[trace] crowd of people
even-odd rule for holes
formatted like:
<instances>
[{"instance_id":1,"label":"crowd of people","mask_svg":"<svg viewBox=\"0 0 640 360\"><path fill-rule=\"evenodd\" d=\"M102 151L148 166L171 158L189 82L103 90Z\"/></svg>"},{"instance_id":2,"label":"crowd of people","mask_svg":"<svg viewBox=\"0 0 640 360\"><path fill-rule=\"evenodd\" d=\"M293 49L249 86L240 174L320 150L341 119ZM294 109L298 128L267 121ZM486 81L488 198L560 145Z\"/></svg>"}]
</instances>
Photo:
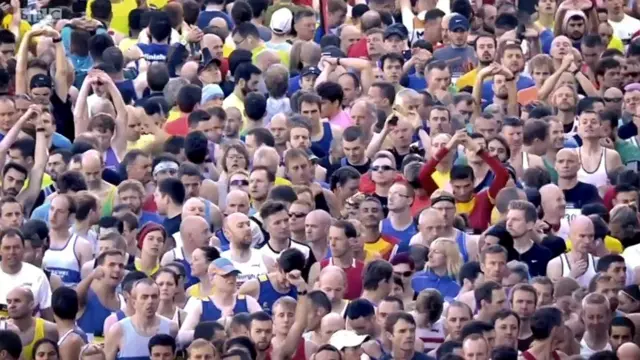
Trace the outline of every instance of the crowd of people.
<instances>
[{"instance_id":1,"label":"crowd of people","mask_svg":"<svg viewBox=\"0 0 640 360\"><path fill-rule=\"evenodd\" d=\"M223 360L640 360L640 164L640 6L637 1L607 0L473 0L33 0L9 0L0 5L0 360Z\"/></svg>"}]
</instances>

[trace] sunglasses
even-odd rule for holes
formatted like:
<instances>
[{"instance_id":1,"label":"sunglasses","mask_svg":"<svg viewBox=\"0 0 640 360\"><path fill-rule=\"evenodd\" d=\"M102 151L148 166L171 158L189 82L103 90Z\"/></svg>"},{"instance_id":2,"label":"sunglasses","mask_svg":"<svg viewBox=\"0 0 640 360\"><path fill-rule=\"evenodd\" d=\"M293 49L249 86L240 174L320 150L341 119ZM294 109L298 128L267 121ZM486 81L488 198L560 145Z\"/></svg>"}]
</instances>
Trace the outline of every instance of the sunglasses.
<instances>
[{"instance_id":1,"label":"sunglasses","mask_svg":"<svg viewBox=\"0 0 640 360\"><path fill-rule=\"evenodd\" d=\"M412 271L406 271L404 272L394 272L394 275L404 277L408 277L412 276Z\"/></svg>"},{"instance_id":2,"label":"sunglasses","mask_svg":"<svg viewBox=\"0 0 640 360\"><path fill-rule=\"evenodd\" d=\"M300 213L290 212L289 215L290 218L304 218L309 214L304 213Z\"/></svg>"},{"instance_id":3,"label":"sunglasses","mask_svg":"<svg viewBox=\"0 0 640 360\"><path fill-rule=\"evenodd\" d=\"M377 171L383 172L390 171L394 169L392 166L386 165L382 165L380 166L372 166L371 169L374 172L379 172Z\"/></svg>"},{"instance_id":4,"label":"sunglasses","mask_svg":"<svg viewBox=\"0 0 640 360\"><path fill-rule=\"evenodd\" d=\"M247 186L249 185L249 181L247 180L234 180L229 183L232 186Z\"/></svg>"},{"instance_id":5,"label":"sunglasses","mask_svg":"<svg viewBox=\"0 0 640 360\"><path fill-rule=\"evenodd\" d=\"M618 103L622 101L622 98L609 98L605 97L604 100L606 102Z\"/></svg>"}]
</instances>

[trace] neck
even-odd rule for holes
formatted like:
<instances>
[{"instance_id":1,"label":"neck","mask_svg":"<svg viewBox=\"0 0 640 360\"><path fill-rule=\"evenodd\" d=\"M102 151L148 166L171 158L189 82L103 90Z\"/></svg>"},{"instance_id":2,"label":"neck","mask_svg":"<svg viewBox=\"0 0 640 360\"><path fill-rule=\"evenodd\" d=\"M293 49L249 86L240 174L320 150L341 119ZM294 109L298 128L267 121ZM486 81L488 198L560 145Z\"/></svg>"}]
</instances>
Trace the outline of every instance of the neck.
<instances>
[{"instance_id":1,"label":"neck","mask_svg":"<svg viewBox=\"0 0 640 360\"><path fill-rule=\"evenodd\" d=\"M4 273L11 274L15 274L19 272L21 270L22 266L22 262L17 262L14 264L10 264L5 261L1 261L0 263L0 267Z\"/></svg>"},{"instance_id":2,"label":"neck","mask_svg":"<svg viewBox=\"0 0 640 360\"><path fill-rule=\"evenodd\" d=\"M167 212L167 218L173 218L181 214L182 212L182 206L175 205L171 204L169 204Z\"/></svg>"},{"instance_id":3,"label":"neck","mask_svg":"<svg viewBox=\"0 0 640 360\"><path fill-rule=\"evenodd\" d=\"M375 305L379 304L379 303L382 299L382 295L378 294L376 290L366 290L366 288L363 292L362 297L370 301Z\"/></svg>"},{"instance_id":4,"label":"neck","mask_svg":"<svg viewBox=\"0 0 640 360\"><path fill-rule=\"evenodd\" d=\"M277 252L280 252L286 249L286 248L289 244L289 238L283 239L276 239L272 237L271 237L268 243L271 247L271 248Z\"/></svg>"},{"instance_id":5,"label":"neck","mask_svg":"<svg viewBox=\"0 0 640 360\"><path fill-rule=\"evenodd\" d=\"M232 258L236 261L240 261L240 262L249 260L251 256L251 248L245 248L237 246L232 243L230 247L230 253Z\"/></svg>"},{"instance_id":6,"label":"neck","mask_svg":"<svg viewBox=\"0 0 640 360\"><path fill-rule=\"evenodd\" d=\"M309 247L312 249L313 253L322 256L322 258L318 258L316 259L321 260L327 253L328 246L328 242L325 240L316 240L318 241L308 242Z\"/></svg>"},{"instance_id":7,"label":"neck","mask_svg":"<svg viewBox=\"0 0 640 360\"><path fill-rule=\"evenodd\" d=\"M82 235L86 235L90 229L91 225L89 221L89 219L87 219L83 221L76 221L74 228L76 234Z\"/></svg>"},{"instance_id":8,"label":"neck","mask_svg":"<svg viewBox=\"0 0 640 360\"><path fill-rule=\"evenodd\" d=\"M266 202L266 197L265 199L257 200L259 199L254 199L252 200L252 204L255 210L258 211L261 209L262 205Z\"/></svg>"},{"instance_id":9,"label":"neck","mask_svg":"<svg viewBox=\"0 0 640 360\"><path fill-rule=\"evenodd\" d=\"M236 86L233 91L236 96L241 100L244 100L244 94L243 94L241 89L240 88Z\"/></svg>"},{"instance_id":10,"label":"neck","mask_svg":"<svg viewBox=\"0 0 640 360\"><path fill-rule=\"evenodd\" d=\"M624 16L624 12L622 11L618 12L620 13L616 13L610 12L608 14L608 19L615 22L619 22L623 20Z\"/></svg>"},{"instance_id":11,"label":"neck","mask_svg":"<svg viewBox=\"0 0 640 360\"><path fill-rule=\"evenodd\" d=\"M573 111L567 111L559 110L557 116L560 118L562 123L566 125L570 124L574 124L573 123L575 119L575 112Z\"/></svg>"},{"instance_id":12,"label":"neck","mask_svg":"<svg viewBox=\"0 0 640 360\"><path fill-rule=\"evenodd\" d=\"M530 347L527 352L533 355L536 360L549 360L553 359L552 353L554 353L555 349L553 349L551 343L551 338L543 341L535 341Z\"/></svg>"},{"instance_id":13,"label":"neck","mask_svg":"<svg viewBox=\"0 0 640 360\"><path fill-rule=\"evenodd\" d=\"M197 278L201 281L199 282L200 286L200 293L203 294L210 294L212 290L212 286L209 280L209 277L206 273L202 276Z\"/></svg>"},{"instance_id":14,"label":"neck","mask_svg":"<svg viewBox=\"0 0 640 360\"><path fill-rule=\"evenodd\" d=\"M546 28L552 29L553 28L554 20L554 15L552 14L542 13L538 12L539 19L538 17L538 19L540 23L541 24Z\"/></svg>"},{"instance_id":15,"label":"neck","mask_svg":"<svg viewBox=\"0 0 640 360\"><path fill-rule=\"evenodd\" d=\"M583 140L583 144L580 150L587 153L588 154L599 154L602 150L602 148L599 142L599 138L584 138Z\"/></svg>"},{"instance_id":16,"label":"neck","mask_svg":"<svg viewBox=\"0 0 640 360\"><path fill-rule=\"evenodd\" d=\"M98 296L101 300L101 302L112 299L116 297L116 287L108 286L100 280L94 280L92 283L91 288Z\"/></svg>"},{"instance_id":17,"label":"neck","mask_svg":"<svg viewBox=\"0 0 640 360\"><path fill-rule=\"evenodd\" d=\"M174 315L176 307L173 301L171 300L160 300L158 308L156 312L161 315L170 319L172 319Z\"/></svg>"},{"instance_id":18,"label":"neck","mask_svg":"<svg viewBox=\"0 0 640 360\"><path fill-rule=\"evenodd\" d=\"M319 121L311 121L311 137L313 137L315 138L321 135L323 131L322 121L318 120Z\"/></svg>"},{"instance_id":19,"label":"neck","mask_svg":"<svg viewBox=\"0 0 640 360\"><path fill-rule=\"evenodd\" d=\"M140 265L143 272L149 272L153 270L158 263L158 258L155 256L147 254L144 252L141 253L140 261Z\"/></svg>"},{"instance_id":20,"label":"neck","mask_svg":"<svg viewBox=\"0 0 640 360\"><path fill-rule=\"evenodd\" d=\"M432 272L437 275L441 277L447 275L447 271L446 267L444 268L430 268L431 272Z\"/></svg>"},{"instance_id":21,"label":"neck","mask_svg":"<svg viewBox=\"0 0 640 360\"><path fill-rule=\"evenodd\" d=\"M353 264L353 254L349 251L348 250L345 254L339 257L332 257L333 264L336 266L343 268L348 268L352 266Z\"/></svg>"},{"instance_id":22,"label":"neck","mask_svg":"<svg viewBox=\"0 0 640 360\"><path fill-rule=\"evenodd\" d=\"M143 328L148 327L150 327L154 325L156 321L156 315L154 314L151 316L147 316L143 314L140 314L136 312L131 316L133 324L138 325L138 326Z\"/></svg>"},{"instance_id":23,"label":"neck","mask_svg":"<svg viewBox=\"0 0 640 360\"><path fill-rule=\"evenodd\" d=\"M392 352L392 358L395 360L410 360L413 356L415 352L414 348L409 351L404 350L400 349L393 349Z\"/></svg>"},{"instance_id":24,"label":"neck","mask_svg":"<svg viewBox=\"0 0 640 360\"><path fill-rule=\"evenodd\" d=\"M29 329L34 326L35 321L33 317L31 316L25 316L25 317L17 319L12 319L13 324L23 333Z\"/></svg>"},{"instance_id":25,"label":"neck","mask_svg":"<svg viewBox=\"0 0 640 360\"><path fill-rule=\"evenodd\" d=\"M212 298L214 298L216 302L217 303L224 306L227 305L231 305L235 300L235 294L232 292L228 292L216 291Z\"/></svg>"},{"instance_id":26,"label":"neck","mask_svg":"<svg viewBox=\"0 0 640 360\"><path fill-rule=\"evenodd\" d=\"M389 196L388 195L389 190L392 184L384 184L376 183L375 186L375 193L380 196L385 197Z\"/></svg>"},{"instance_id":27,"label":"neck","mask_svg":"<svg viewBox=\"0 0 640 360\"><path fill-rule=\"evenodd\" d=\"M363 227L362 233L361 235L366 243L375 243L380 237L380 232L379 228L376 226L374 227Z\"/></svg>"},{"instance_id":28,"label":"neck","mask_svg":"<svg viewBox=\"0 0 640 360\"><path fill-rule=\"evenodd\" d=\"M487 310L482 309L477 313L476 318L476 320L491 322L491 320L492 316L485 311Z\"/></svg>"},{"instance_id":29,"label":"neck","mask_svg":"<svg viewBox=\"0 0 640 360\"><path fill-rule=\"evenodd\" d=\"M519 253L523 253L527 251L532 246L533 242L526 234L525 235L517 238L514 238L514 247Z\"/></svg>"},{"instance_id":30,"label":"neck","mask_svg":"<svg viewBox=\"0 0 640 360\"><path fill-rule=\"evenodd\" d=\"M569 178L558 177L558 185L561 190L568 190L573 189L578 183L578 179L576 175L575 177Z\"/></svg>"},{"instance_id":31,"label":"neck","mask_svg":"<svg viewBox=\"0 0 640 360\"><path fill-rule=\"evenodd\" d=\"M532 333L530 325L530 321L527 317L527 319L521 319L520 326L519 338L521 339L525 339L530 337Z\"/></svg>"},{"instance_id":32,"label":"neck","mask_svg":"<svg viewBox=\"0 0 640 360\"><path fill-rule=\"evenodd\" d=\"M608 341L609 337L608 331L594 332L585 331L583 338L587 343L589 347L595 350L599 349L603 349L606 345Z\"/></svg>"},{"instance_id":33,"label":"neck","mask_svg":"<svg viewBox=\"0 0 640 360\"><path fill-rule=\"evenodd\" d=\"M265 128L263 119L256 120L250 119L248 119L246 125L246 127L247 131L251 130L255 128Z\"/></svg>"},{"instance_id":34,"label":"neck","mask_svg":"<svg viewBox=\"0 0 640 360\"><path fill-rule=\"evenodd\" d=\"M399 212L392 212L390 211L388 216L393 226L397 228L404 228L413 222L413 220L409 207Z\"/></svg>"},{"instance_id":35,"label":"neck","mask_svg":"<svg viewBox=\"0 0 640 360\"><path fill-rule=\"evenodd\" d=\"M50 238L63 239L66 241L69 236L70 236L69 229L67 226L63 226L60 228L51 228L50 233Z\"/></svg>"},{"instance_id":36,"label":"neck","mask_svg":"<svg viewBox=\"0 0 640 360\"><path fill-rule=\"evenodd\" d=\"M56 327L58 332L59 338L70 330L75 328L76 326L76 322L72 320L56 319Z\"/></svg>"},{"instance_id":37,"label":"neck","mask_svg":"<svg viewBox=\"0 0 640 360\"><path fill-rule=\"evenodd\" d=\"M555 148L551 147L550 146L545 155L546 160L550 163L553 164L555 164L556 158L556 156L559 150Z\"/></svg>"},{"instance_id":38,"label":"neck","mask_svg":"<svg viewBox=\"0 0 640 360\"><path fill-rule=\"evenodd\" d=\"M306 235L304 230L300 231L292 231L291 233L293 241L294 240L301 242L305 242Z\"/></svg>"},{"instance_id":39,"label":"neck","mask_svg":"<svg viewBox=\"0 0 640 360\"><path fill-rule=\"evenodd\" d=\"M544 212L544 216L542 220L543 220L550 224L555 225L560 224L561 220L563 216L562 214L558 214L554 211L550 211L548 212Z\"/></svg>"}]
</instances>

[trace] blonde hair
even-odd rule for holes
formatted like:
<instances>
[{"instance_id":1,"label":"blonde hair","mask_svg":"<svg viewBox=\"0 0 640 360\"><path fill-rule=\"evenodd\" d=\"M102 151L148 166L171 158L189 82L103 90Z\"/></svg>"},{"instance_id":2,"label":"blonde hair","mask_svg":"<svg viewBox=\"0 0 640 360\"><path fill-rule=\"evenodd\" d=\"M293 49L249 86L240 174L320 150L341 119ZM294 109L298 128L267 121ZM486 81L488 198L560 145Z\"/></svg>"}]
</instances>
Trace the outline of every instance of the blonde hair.
<instances>
[{"instance_id":1,"label":"blonde hair","mask_svg":"<svg viewBox=\"0 0 640 360\"><path fill-rule=\"evenodd\" d=\"M442 245L444 248L444 253L446 257L446 263L447 275L456 278L463 264L463 262L458 245L454 240L447 238L438 238L431 243L430 248L431 249L438 245ZM428 262L425 268L429 269Z\"/></svg>"}]
</instances>

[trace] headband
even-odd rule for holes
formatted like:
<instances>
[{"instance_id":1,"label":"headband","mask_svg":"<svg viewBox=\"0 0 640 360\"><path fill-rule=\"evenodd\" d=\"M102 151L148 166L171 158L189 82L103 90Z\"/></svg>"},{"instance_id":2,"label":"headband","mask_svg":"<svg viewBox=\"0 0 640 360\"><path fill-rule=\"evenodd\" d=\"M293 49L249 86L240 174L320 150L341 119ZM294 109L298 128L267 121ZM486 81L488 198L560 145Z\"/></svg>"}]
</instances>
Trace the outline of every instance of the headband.
<instances>
[{"instance_id":1,"label":"headband","mask_svg":"<svg viewBox=\"0 0 640 360\"><path fill-rule=\"evenodd\" d=\"M439 202L446 201L450 202L453 204L455 204L455 198L451 196L447 195L441 195L437 197L436 197L431 200L431 204L432 206Z\"/></svg>"},{"instance_id":2,"label":"headband","mask_svg":"<svg viewBox=\"0 0 640 360\"><path fill-rule=\"evenodd\" d=\"M158 174L160 172L168 170L173 170L178 171L179 167L175 162L171 161L160 161L154 168L153 174L154 176Z\"/></svg>"}]
</instances>

